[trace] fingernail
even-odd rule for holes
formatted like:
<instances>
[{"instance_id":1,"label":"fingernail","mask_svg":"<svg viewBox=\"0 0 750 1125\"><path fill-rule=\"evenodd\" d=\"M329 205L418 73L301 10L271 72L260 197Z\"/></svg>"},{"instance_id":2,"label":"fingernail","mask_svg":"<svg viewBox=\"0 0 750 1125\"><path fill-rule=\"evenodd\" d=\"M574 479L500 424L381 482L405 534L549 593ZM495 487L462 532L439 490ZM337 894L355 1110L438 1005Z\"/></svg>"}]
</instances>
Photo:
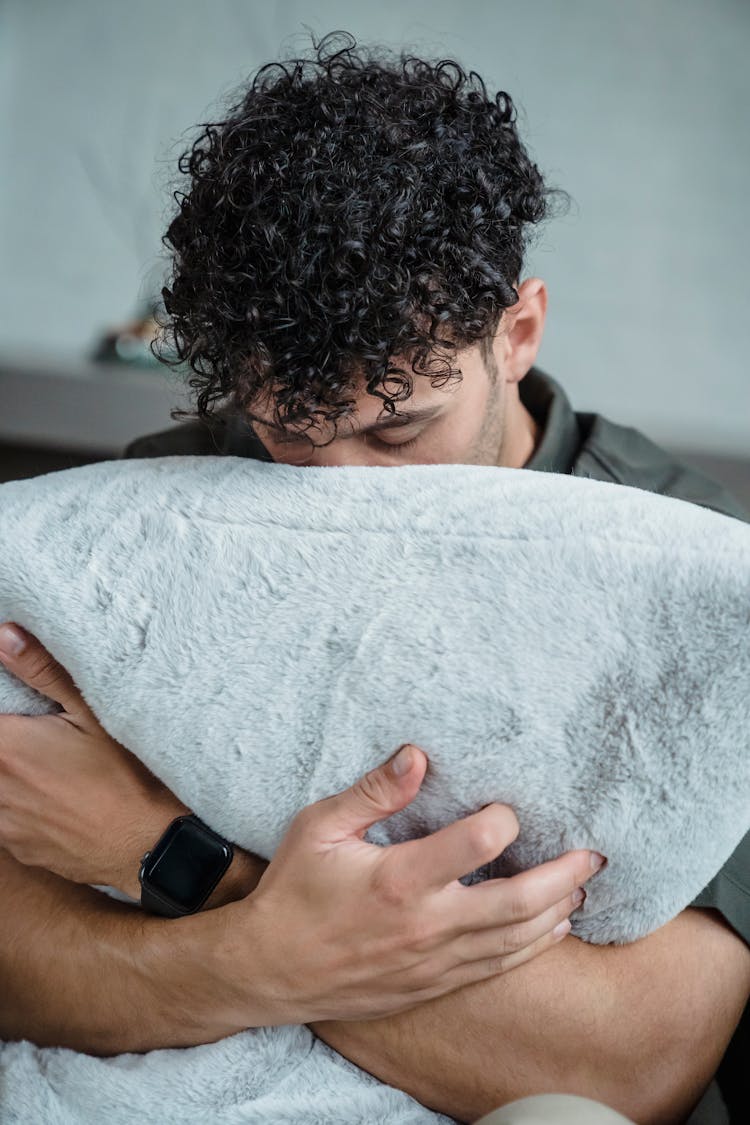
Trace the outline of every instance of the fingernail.
<instances>
[{"instance_id":1,"label":"fingernail","mask_svg":"<svg viewBox=\"0 0 750 1125\"><path fill-rule=\"evenodd\" d=\"M599 870L603 866L606 861L606 857L596 852L591 852L590 856L591 868L594 872Z\"/></svg>"},{"instance_id":2,"label":"fingernail","mask_svg":"<svg viewBox=\"0 0 750 1125\"><path fill-rule=\"evenodd\" d=\"M6 624L0 627L0 651L7 656L13 657L18 655L25 649L27 642L26 637L18 627Z\"/></svg>"},{"instance_id":3,"label":"fingernail","mask_svg":"<svg viewBox=\"0 0 750 1125\"><path fill-rule=\"evenodd\" d=\"M572 902L574 906L578 906L582 903L586 896L585 890L579 887L573 892L572 897Z\"/></svg>"},{"instance_id":4,"label":"fingernail","mask_svg":"<svg viewBox=\"0 0 750 1125\"><path fill-rule=\"evenodd\" d=\"M566 935L571 930L571 924L569 920L565 919L556 926L552 932L553 938L559 939Z\"/></svg>"},{"instance_id":5,"label":"fingernail","mask_svg":"<svg viewBox=\"0 0 750 1125\"><path fill-rule=\"evenodd\" d=\"M393 772L396 776L402 776L408 772L412 763L411 747L407 746L403 746L399 751L392 761L391 765Z\"/></svg>"}]
</instances>

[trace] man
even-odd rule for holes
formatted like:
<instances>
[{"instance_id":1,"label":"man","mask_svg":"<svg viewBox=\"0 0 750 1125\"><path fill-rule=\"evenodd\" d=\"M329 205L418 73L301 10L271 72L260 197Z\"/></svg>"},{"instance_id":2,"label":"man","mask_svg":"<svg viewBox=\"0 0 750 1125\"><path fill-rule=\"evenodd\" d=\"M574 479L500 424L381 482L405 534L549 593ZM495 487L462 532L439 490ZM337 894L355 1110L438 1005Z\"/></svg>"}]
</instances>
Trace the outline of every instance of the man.
<instances>
[{"instance_id":1,"label":"man","mask_svg":"<svg viewBox=\"0 0 750 1125\"><path fill-rule=\"evenodd\" d=\"M721 1090L737 1121L746 1106L737 1027L750 994L750 836L690 907L662 929L629 946L595 947L554 932L575 906L571 892L591 874L586 853L570 853L500 886L491 925L501 957L484 957L473 979L458 950L451 908L456 850L467 873L507 846L518 830L510 809L495 805L414 845L407 868L396 848L364 853L359 869L340 848L328 870L317 854L333 829L348 841L414 798L425 770L424 754L410 748L402 774L387 767L301 814L269 866L242 855L198 916L173 920L143 917L74 883L110 883L136 898L138 858L185 808L103 733L64 671L50 662L35 641L16 631L17 651L2 658L8 668L61 704L60 716L0 719L0 760L7 775L0 878L14 909L0 920L0 970L7 995L0 1034L103 1053L209 1041L255 1023L304 1022L354 1062L433 1107L465 1121L523 1095L551 1089L589 1095L641 1122L682 1122L720 1065ZM647 488L745 518L730 496L638 435L591 414L575 414L559 385L535 367L548 296L540 278L521 279L526 227L543 219L551 195L516 134L512 102L454 63L362 58L350 42L322 41L315 58L262 69L224 122L207 126L181 164L191 181L167 236L176 265L165 299L178 360L191 364L199 418L131 445L129 456L217 452L308 465L472 463L568 473ZM394 982L419 960L409 1003ZM452 990L439 982L438 953L453 976ZM321 961L321 931L337 950ZM317 943L289 942L289 934L317 934Z\"/></svg>"}]
</instances>

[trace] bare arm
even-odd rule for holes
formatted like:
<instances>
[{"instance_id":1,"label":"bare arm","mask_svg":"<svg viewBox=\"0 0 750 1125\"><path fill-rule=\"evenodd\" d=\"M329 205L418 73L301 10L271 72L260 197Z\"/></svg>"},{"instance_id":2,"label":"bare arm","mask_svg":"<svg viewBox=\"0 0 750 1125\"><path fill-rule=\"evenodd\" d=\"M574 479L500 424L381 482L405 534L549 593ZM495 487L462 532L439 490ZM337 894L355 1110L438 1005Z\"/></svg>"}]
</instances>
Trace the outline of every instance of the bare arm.
<instances>
[{"instance_id":1,"label":"bare arm","mask_svg":"<svg viewBox=\"0 0 750 1125\"><path fill-rule=\"evenodd\" d=\"M0 900L6 905L0 914L0 1039L28 1039L42 1046L63 1046L98 1055L216 1041L249 1025L235 1018L236 998L227 994L226 983L213 967L211 953L222 911L212 911L190 918L167 920L146 915L138 908L114 900L89 887L76 885L40 868L25 867L0 848Z\"/></svg>"},{"instance_id":2,"label":"bare arm","mask_svg":"<svg viewBox=\"0 0 750 1125\"><path fill-rule=\"evenodd\" d=\"M493 1107L533 1092L556 1091L579 1093L600 1099L645 1125L682 1121L711 1078L740 1017L750 986L750 954L742 941L710 911L687 910L671 923L633 945L594 947L569 938L509 973L474 984L395 1016L369 1021L325 1021L311 1024L314 1031L352 1061L431 1107L463 1120L473 1120ZM24 1037L43 1045L64 1045L99 1055L210 1042L240 1030L250 1022L236 1016L236 996L226 994L225 972L212 972L210 948L222 942L222 933L211 928L224 911L176 921L144 917L141 912L39 869L24 867L0 850L0 896L16 908L0 914L0 996L0 1037ZM53 952L65 948L64 967Z\"/></svg>"},{"instance_id":3,"label":"bare arm","mask_svg":"<svg viewBox=\"0 0 750 1125\"><path fill-rule=\"evenodd\" d=\"M714 910L687 909L670 923L637 942L622 946L591 946L571 937L507 974L465 988L387 1019L355 1022L323 1022L310 1025L317 1034L350 1060L433 1109L470 1122L498 1105L538 1092L571 1092L601 1100L643 1125L670 1125L684 1120L714 1075L750 994L750 949Z\"/></svg>"}]
</instances>

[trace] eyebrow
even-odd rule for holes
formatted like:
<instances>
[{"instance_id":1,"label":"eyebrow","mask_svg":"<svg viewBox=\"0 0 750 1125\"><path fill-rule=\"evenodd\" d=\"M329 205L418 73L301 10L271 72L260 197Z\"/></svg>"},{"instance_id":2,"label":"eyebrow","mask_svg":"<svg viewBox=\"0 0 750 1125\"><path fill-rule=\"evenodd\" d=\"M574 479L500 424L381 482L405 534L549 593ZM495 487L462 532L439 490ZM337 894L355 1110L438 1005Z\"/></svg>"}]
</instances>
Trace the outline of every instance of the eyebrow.
<instances>
[{"instance_id":1,"label":"eyebrow","mask_svg":"<svg viewBox=\"0 0 750 1125\"><path fill-rule=\"evenodd\" d=\"M415 423L432 419L443 410L443 406L434 406L408 412L400 412L396 415L390 415L365 427L358 429L351 433L342 434L340 438L344 439L385 430L405 427ZM278 426L248 411L247 416L253 421L279 434L289 435L295 432Z\"/></svg>"}]
</instances>

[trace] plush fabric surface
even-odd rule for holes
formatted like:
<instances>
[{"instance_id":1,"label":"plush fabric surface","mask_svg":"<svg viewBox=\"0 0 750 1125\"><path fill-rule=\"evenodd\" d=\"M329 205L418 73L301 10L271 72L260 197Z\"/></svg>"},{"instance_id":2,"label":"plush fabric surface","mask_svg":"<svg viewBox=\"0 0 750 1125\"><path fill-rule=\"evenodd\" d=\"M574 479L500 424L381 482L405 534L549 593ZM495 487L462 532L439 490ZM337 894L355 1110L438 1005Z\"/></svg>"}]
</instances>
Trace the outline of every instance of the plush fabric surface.
<instances>
[{"instance_id":1,"label":"plush fabric surface","mask_svg":"<svg viewBox=\"0 0 750 1125\"><path fill-rule=\"evenodd\" d=\"M302 806L343 788L408 740L426 749L431 765L420 795L407 809L370 830L369 839L382 844L425 834L496 799L514 806L522 832L500 859L464 880L515 873L573 848L593 847L608 856L608 866L587 884L587 901L573 919L573 934L596 943L632 941L665 923L687 906L729 856L750 825L750 527L723 515L623 486L523 470L454 466L303 469L223 457L173 457L92 465L0 487L0 620L14 619L35 633L71 672L103 725L216 830L269 859L293 816ZM24 1043L0 1046L0 1117L4 1122L185 1121L435 1122L442 1119L343 1060L302 1027L252 1030L212 1045L104 1060ZM0 669L0 712L40 713L55 708Z\"/></svg>"}]
</instances>

